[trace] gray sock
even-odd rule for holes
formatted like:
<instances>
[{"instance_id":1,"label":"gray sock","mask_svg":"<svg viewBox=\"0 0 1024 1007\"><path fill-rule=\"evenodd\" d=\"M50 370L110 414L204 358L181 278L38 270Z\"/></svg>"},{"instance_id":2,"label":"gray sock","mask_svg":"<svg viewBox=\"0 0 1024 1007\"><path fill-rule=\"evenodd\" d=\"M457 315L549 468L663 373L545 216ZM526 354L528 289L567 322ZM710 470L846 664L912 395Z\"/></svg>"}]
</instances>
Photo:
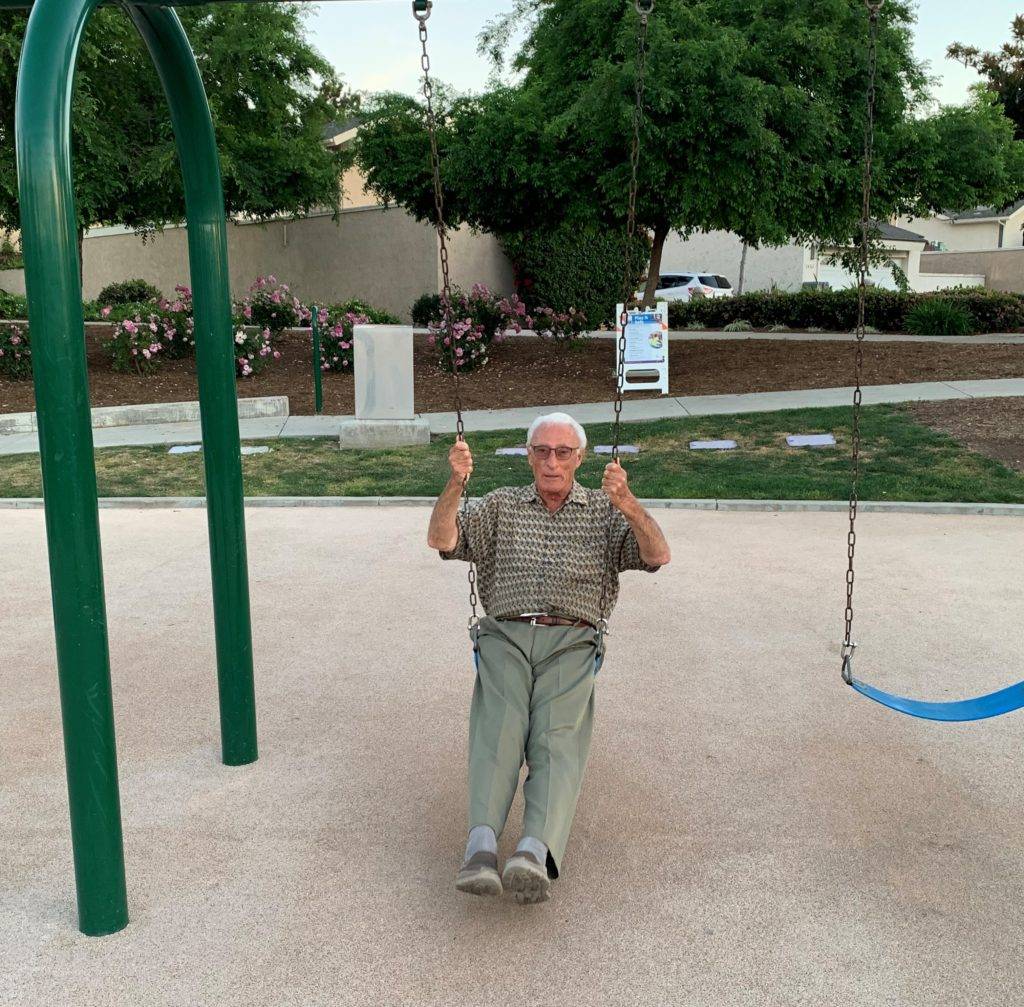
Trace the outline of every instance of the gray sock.
<instances>
[{"instance_id":1,"label":"gray sock","mask_svg":"<svg viewBox=\"0 0 1024 1007\"><path fill-rule=\"evenodd\" d=\"M481 825L473 827L470 831L466 850L465 859L470 859L475 853L484 851L496 854L497 850L496 834L490 826Z\"/></svg>"},{"instance_id":2,"label":"gray sock","mask_svg":"<svg viewBox=\"0 0 1024 1007\"><path fill-rule=\"evenodd\" d=\"M528 852L534 855L542 866L546 867L548 850L547 846L541 841L532 837L523 837L516 848L516 852Z\"/></svg>"}]
</instances>

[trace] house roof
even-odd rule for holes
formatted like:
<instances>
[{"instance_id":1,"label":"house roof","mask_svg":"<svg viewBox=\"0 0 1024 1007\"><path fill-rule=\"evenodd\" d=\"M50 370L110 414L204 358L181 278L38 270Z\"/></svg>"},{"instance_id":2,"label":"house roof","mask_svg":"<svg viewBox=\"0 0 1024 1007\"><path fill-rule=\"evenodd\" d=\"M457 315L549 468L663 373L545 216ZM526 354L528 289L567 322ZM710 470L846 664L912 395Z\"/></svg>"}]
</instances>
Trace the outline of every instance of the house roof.
<instances>
[{"instance_id":1,"label":"house roof","mask_svg":"<svg viewBox=\"0 0 1024 1007\"><path fill-rule=\"evenodd\" d=\"M341 121L334 121L327 124L323 130L322 135L325 140L333 139L334 137L344 133L357 127L362 124L362 119L357 116L353 116Z\"/></svg>"},{"instance_id":2,"label":"house roof","mask_svg":"<svg viewBox=\"0 0 1024 1007\"><path fill-rule=\"evenodd\" d=\"M1004 220L1024 205L1024 199L1021 199L1001 209L990 207L978 207L972 210L961 212L943 211L944 215L955 222L967 222L994 219Z\"/></svg>"},{"instance_id":3,"label":"house roof","mask_svg":"<svg viewBox=\"0 0 1024 1007\"><path fill-rule=\"evenodd\" d=\"M876 221L875 225L881 238L896 241L927 243L927 239L924 236L903 228L895 226L887 222Z\"/></svg>"}]
</instances>

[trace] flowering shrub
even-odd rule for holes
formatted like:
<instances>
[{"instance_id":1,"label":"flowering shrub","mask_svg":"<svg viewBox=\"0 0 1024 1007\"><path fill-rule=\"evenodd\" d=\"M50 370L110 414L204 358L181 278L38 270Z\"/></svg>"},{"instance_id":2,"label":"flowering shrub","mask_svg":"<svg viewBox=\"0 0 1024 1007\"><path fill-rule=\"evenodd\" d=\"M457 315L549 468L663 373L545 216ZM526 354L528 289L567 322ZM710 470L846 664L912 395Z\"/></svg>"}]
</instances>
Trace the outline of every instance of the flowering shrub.
<instances>
[{"instance_id":1,"label":"flowering shrub","mask_svg":"<svg viewBox=\"0 0 1024 1007\"><path fill-rule=\"evenodd\" d=\"M157 315L152 315L145 322L138 313L135 318L124 319L115 325L110 337L105 344L105 348L111 353L112 366L115 371L125 373L133 371L141 375L153 374L161 363L164 346L161 340L161 321Z\"/></svg>"},{"instance_id":2,"label":"flowering shrub","mask_svg":"<svg viewBox=\"0 0 1024 1007\"><path fill-rule=\"evenodd\" d=\"M16 380L21 380L31 377L31 351L28 330L15 325L0 325L0 377Z\"/></svg>"},{"instance_id":3,"label":"flowering shrub","mask_svg":"<svg viewBox=\"0 0 1024 1007\"><path fill-rule=\"evenodd\" d=\"M268 329L275 335L288 328L296 328L310 320L310 311L291 293L288 284L279 284L276 277L272 276L259 276L250 288L248 296L237 309L247 325L254 325L262 329Z\"/></svg>"},{"instance_id":4,"label":"flowering shrub","mask_svg":"<svg viewBox=\"0 0 1024 1007\"><path fill-rule=\"evenodd\" d=\"M445 332L443 300L438 301L438 317L431 320L428 326L431 333L429 340L437 349L439 364L445 370L452 370L453 364L462 373L484 366L488 362L490 345L501 340L509 329L518 332L532 324L524 303L516 297L499 297L482 284L476 284L469 295L457 290L453 291L451 311L452 332Z\"/></svg>"},{"instance_id":5,"label":"flowering shrub","mask_svg":"<svg viewBox=\"0 0 1024 1007\"><path fill-rule=\"evenodd\" d=\"M368 316L351 311L340 313L324 308L318 311L318 323L320 328L322 361L321 366L322 371L337 371L352 372L354 352L353 345L354 325L370 324L371 320Z\"/></svg>"},{"instance_id":6,"label":"flowering shrub","mask_svg":"<svg viewBox=\"0 0 1024 1007\"><path fill-rule=\"evenodd\" d=\"M271 330L267 328L253 332L240 325L236 329L234 338L235 346L236 372L239 377L249 377L264 370L272 359L279 359L282 353L273 347Z\"/></svg>"},{"instance_id":7,"label":"flowering shrub","mask_svg":"<svg viewBox=\"0 0 1024 1007\"><path fill-rule=\"evenodd\" d=\"M133 371L140 374L152 374L164 359L181 359L192 353L195 345L192 294L188 287L179 286L175 288L176 297L174 301L160 300L153 310L146 312L140 308L126 318L117 308L106 306L100 311L101 318L114 318L115 323L111 336L105 345L111 353L113 370L124 372Z\"/></svg>"},{"instance_id":8,"label":"flowering shrub","mask_svg":"<svg viewBox=\"0 0 1024 1007\"><path fill-rule=\"evenodd\" d=\"M587 319L585 313L572 308L565 312L559 312L549 307L540 307L535 310L533 318L533 327L540 336L563 341L569 341L581 338L588 333Z\"/></svg>"},{"instance_id":9,"label":"flowering shrub","mask_svg":"<svg viewBox=\"0 0 1024 1007\"><path fill-rule=\"evenodd\" d=\"M158 306L162 316L164 352L170 359L179 359L191 354L195 349L194 322L192 292L188 286L177 285L175 289L175 300L171 301L162 298Z\"/></svg>"}]
</instances>

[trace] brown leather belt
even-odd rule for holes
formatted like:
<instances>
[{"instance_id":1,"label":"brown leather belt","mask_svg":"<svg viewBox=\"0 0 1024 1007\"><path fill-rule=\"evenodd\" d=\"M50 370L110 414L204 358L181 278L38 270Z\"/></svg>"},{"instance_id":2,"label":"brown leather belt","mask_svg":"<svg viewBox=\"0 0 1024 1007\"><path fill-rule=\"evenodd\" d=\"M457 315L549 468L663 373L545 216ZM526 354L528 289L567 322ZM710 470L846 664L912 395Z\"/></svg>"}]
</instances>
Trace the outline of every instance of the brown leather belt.
<instances>
[{"instance_id":1,"label":"brown leather belt","mask_svg":"<svg viewBox=\"0 0 1024 1007\"><path fill-rule=\"evenodd\" d=\"M528 614L519 616L503 617L497 621L517 621L529 623L534 625L557 626L562 626L597 629L592 623L582 619L573 620L559 617L539 614Z\"/></svg>"}]
</instances>

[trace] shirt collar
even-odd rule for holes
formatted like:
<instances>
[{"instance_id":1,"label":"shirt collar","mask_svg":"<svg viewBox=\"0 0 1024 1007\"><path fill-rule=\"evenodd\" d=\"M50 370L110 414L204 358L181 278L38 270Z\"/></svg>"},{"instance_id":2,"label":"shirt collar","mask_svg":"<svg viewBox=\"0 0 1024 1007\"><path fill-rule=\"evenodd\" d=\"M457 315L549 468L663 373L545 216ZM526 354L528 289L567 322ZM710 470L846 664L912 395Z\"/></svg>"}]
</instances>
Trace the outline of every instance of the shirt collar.
<instances>
[{"instance_id":1,"label":"shirt collar","mask_svg":"<svg viewBox=\"0 0 1024 1007\"><path fill-rule=\"evenodd\" d=\"M566 499L565 503L574 503L582 506L586 506L588 502L586 491L578 481L574 480L569 493ZM527 486L523 487L521 498L526 502L543 502L540 497L535 481Z\"/></svg>"}]
</instances>

